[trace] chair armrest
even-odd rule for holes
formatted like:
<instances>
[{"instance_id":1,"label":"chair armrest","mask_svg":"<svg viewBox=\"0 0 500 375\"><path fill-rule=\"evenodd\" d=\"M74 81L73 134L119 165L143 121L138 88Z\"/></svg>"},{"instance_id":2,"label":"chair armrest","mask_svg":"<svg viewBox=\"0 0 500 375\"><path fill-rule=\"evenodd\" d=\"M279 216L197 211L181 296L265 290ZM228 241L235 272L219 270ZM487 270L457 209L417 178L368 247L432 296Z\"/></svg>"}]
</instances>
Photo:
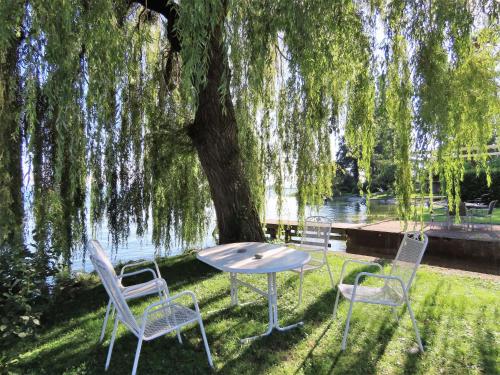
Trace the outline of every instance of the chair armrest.
<instances>
[{"instance_id":1,"label":"chair armrest","mask_svg":"<svg viewBox=\"0 0 500 375\"><path fill-rule=\"evenodd\" d=\"M124 273L125 269L132 267L133 267L146 264L154 264L156 272L156 274L155 278L161 278L161 276L157 262L154 260L145 260L147 261L142 261L131 263L129 263L123 266L120 273L122 276Z\"/></svg>"},{"instance_id":2,"label":"chair armrest","mask_svg":"<svg viewBox=\"0 0 500 375\"><path fill-rule=\"evenodd\" d=\"M353 263L367 265L376 266L380 269L379 270L383 272L383 269L381 265L377 263L373 262L363 261L362 260L348 259L343 264L341 272L339 284L341 284L343 280L344 274L346 267L349 263Z\"/></svg>"},{"instance_id":3,"label":"chair armrest","mask_svg":"<svg viewBox=\"0 0 500 375\"><path fill-rule=\"evenodd\" d=\"M117 275L118 280L121 280L125 278L143 273L150 272L152 275L154 280L158 278L156 274L153 269L149 268L145 268L137 271L127 273L123 273L123 268L121 273L118 277Z\"/></svg>"}]
</instances>

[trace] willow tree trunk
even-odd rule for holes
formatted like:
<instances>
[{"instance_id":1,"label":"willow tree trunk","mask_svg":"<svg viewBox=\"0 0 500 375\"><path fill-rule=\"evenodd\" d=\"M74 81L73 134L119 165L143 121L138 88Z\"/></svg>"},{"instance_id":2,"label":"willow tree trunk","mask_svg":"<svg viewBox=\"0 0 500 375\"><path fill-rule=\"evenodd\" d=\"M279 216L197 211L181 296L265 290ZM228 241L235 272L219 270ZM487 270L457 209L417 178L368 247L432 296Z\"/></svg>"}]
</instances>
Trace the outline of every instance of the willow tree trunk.
<instances>
[{"instance_id":1,"label":"willow tree trunk","mask_svg":"<svg viewBox=\"0 0 500 375\"><path fill-rule=\"evenodd\" d=\"M212 33L210 43L210 59L208 69L206 86L199 88L198 106L194 122L188 129L188 133L197 151L201 164L209 183L212 198L216 212L219 234L219 243L225 243L243 241L264 241L265 239L256 206L252 198L249 183L244 172L239 145L236 118L233 105L229 93L229 74L227 54L223 46L222 30L224 19L222 15L219 24ZM174 2L162 0L134 0L144 6L163 15L167 21L167 31L166 35L170 43L170 51L165 70L165 77L170 76L172 65L172 55L181 51L182 47L182 41L177 33L175 26L179 16L177 6ZM225 98L221 99L219 89L224 83L228 94Z\"/></svg>"},{"instance_id":2,"label":"willow tree trunk","mask_svg":"<svg viewBox=\"0 0 500 375\"><path fill-rule=\"evenodd\" d=\"M22 192L23 179L21 155L22 151L22 138L20 122L20 110L21 96L19 91L18 50L21 41L19 37L6 51L4 55L0 57L0 88L3 92L0 98L4 102L0 102L0 175L3 185L0 189L0 195L2 211L0 221L0 245L23 250L23 226L24 208Z\"/></svg>"},{"instance_id":3,"label":"willow tree trunk","mask_svg":"<svg viewBox=\"0 0 500 375\"><path fill-rule=\"evenodd\" d=\"M257 210L252 198L248 180L245 175L238 140L238 132L236 118L229 92L229 70L227 66L227 56L222 43L222 31L220 27L216 27L211 37L210 44L210 58L207 75L207 84L199 92L197 109L194 122L190 127L188 133L198 153L201 164L208 180L211 192L211 196L215 206L219 232L219 243L225 243L243 241L264 241L265 239ZM222 99L218 88L225 84L227 95Z\"/></svg>"}]
</instances>

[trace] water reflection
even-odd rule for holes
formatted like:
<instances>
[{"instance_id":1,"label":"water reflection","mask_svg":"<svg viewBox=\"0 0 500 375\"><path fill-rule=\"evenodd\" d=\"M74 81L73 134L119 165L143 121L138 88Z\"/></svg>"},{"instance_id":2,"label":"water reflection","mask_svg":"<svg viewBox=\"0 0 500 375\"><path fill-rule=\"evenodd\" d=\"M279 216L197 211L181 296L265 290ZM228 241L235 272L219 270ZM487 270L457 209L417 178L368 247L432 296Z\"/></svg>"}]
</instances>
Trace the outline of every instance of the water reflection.
<instances>
[{"instance_id":1,"label":"water reflection","mask_svg":"<svg viewBox=\"0 0 500 375\"><path fill-rule=\"evenodd\" d=\"M319 215L331 218L334 222L353 223L368 223L389 218L396 216L396 208L393 201L374 200L370 201L370 210L368 211L364 198L356 196L347 196L343 197L337 197L325 201L324 205L318 208L306 207L306 216ZM113 263L123 262L134 260L154 258L156 250L151 241L151 234L146 234L145 238L138 238L135 234L135 229L131 228L128 244L120 246L110 254ZM281 218L285 220L297 220L297 204L295 196L296 189L286 189L283 198L283 204ZM265 215L267 219L275 219L279 217L277 204L278 200L276 194L270 189L266 197L266 210ZM91 271L91 263L82 259L82 254L76 254L73 260L73 270ZM95 236L105 248L111 249L107 228L104 224ZM215 245L215 241L212 235L216 220L213 220L206 237L197 247L207 247ZM184 245L173 239L169 253L164 255L178 255L184 250ZM332 250L345 251L345 241L332 241Z\"/></svg>"},{"instance_id":2,"label":"water reflection","mask_svg":"<svg viewBox=\"0 0 500 375\"><path fill-rule=\"evenodd\" d=\"M306 207L305 216L316 215L325 216L331 218L334 222L353 223L369 223L393 217L395 217L397 213L396 207L392 199L382 200L371 200L369 212L364 197L352 196L341 196L326 200L324 204L318 208ZM297 210L297 206L294 189L286 189L283 199L283 205L281 215L281 219L296 220L298 215ZM279 217L277 204L278 202L275 192L268 192L266 199L266 218L271 219L276 219Z\"/></svg>"}]
</instances>

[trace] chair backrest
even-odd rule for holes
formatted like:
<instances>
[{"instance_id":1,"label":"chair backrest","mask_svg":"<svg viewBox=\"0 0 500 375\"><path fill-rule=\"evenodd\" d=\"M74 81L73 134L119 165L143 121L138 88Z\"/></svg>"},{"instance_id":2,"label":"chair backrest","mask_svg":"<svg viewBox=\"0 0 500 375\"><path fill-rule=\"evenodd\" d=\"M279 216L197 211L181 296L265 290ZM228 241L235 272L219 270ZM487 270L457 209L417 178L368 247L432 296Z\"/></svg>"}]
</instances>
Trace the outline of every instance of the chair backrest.
<instances>
[{"instance_id":1,"label":"chair backrest","mask_svg":"<svg viewBox=\"0 0 500 375\"><path fill-rule=\"evenodd\" d=\"M109 296L112 301L121 320L125 324L132 330L138 333L139 329L137 322L130 309L123 295L122 289L119 283L114 270L102 247L99 242L95 240L92 240L87 244L90 251L90 258Z\"/></svg>"},{"instance_id":2,"label":"chair backrest","mask_svg":"<svg viewBox=\"0 0 500 375\"><path fill-rule=\"evenodd\" d=\"M114 268L109 258L104 249L97 240L90 240L87 247L89 251L91 256L100 260L105 263L106 267L109 268L110 272L117 278L117 276Z\"/></svg>"},{"instance_id":3,"label":"chair backrest","mask_svg":"<svg viewBox=\"0 0 500 375\"><path fill-rule=\"evenodd\" d=\"M401 243L396 256L392 264L390 275L393 276L397 276L401 278L407 291L409 290L417 270L427 247L428 241L428 236L418 231L416 232L406 232Z\"/></svg>"},{"instance_id":4,"label":"chair backrest","mask_svg":"<svg viewBox=\"0 0 500 375\"><path fill-rule=\"evenodd\" d=\"M491 215L498 201L496 200L494 200L490 202L488 208L488 215Z\"/></svg>"},{"instance_id":5,"label":"chair backrest","mask_svg":"<svg viewBox=\"0 0 500 375\"><path fill-rule=\"evenodd\" d=\"M327 259L325 258L328 247L331 231L332 220L326 217L320 216L311 216L305 219L304 227L302 231L301 244L300 248L310 254L311 258L311 262L319 265L324 263Z\"/></svg>"}]
</instances>

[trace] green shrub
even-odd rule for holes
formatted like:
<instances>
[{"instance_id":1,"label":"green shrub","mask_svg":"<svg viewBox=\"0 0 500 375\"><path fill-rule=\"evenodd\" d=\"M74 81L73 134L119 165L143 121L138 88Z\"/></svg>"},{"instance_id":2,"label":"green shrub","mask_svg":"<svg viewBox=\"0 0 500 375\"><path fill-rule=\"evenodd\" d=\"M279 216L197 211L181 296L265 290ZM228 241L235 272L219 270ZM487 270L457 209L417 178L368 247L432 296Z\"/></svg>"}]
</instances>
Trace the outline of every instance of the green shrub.
<instances>
[{"instance_id":1,"label":"green shrub","mask_svg":"<svg viewBox=\"0 0 500 375\"><path fill-rule=\"evenodd\" d=\"M464 180L461 184L461 197L463 201L469 201L487 195L484 200L486 202L492 200L500 200L500 171L495 170L491 172L492 183L490 187L488 187L485 173L481 172L478 176L475 171L467 171L464 176Z\"/></svg>"},{"instance_id":2,"label":"green shrub","mask_svg":"<svg viewBox=\"0 0 500 375\"><path fill-rule=\"evenodd\" d=\"M14 339L23 338L33 334L36 328L40 323L41 309L40 307L44 305L41 300L42 296L40 283L36 283L36 273L29 253L22 249L13 250L4 248L0 250L0 341L2 346L8 346Z\"/></svg>"}]
</instances>

